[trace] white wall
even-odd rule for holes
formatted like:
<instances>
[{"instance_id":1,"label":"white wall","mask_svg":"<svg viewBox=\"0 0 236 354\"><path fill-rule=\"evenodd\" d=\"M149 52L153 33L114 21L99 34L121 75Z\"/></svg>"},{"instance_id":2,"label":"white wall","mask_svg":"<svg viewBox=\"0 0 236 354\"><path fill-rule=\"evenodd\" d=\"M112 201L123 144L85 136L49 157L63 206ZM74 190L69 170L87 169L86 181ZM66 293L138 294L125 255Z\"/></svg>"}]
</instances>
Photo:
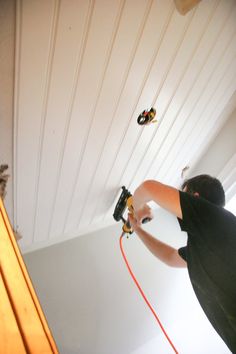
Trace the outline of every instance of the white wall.
<instances>
[{"instance_id":1,"label":"white wall","mask_svg":"<svg viewBox=\"0 0 236 354\"><path fill-rule=\"evenodd\" d=\"M5 200L5 204L11 221L13 221L13 197L12 193L13 177L12 167L13 147L13 105L13 96L14 74L14 63L15 17L15 0L0 0L0 94L0 164L8 164L9 170L6 172L11 175L7 185L7 195Z\"/></svg>"},{"instance_id":2,"label":"white wall","mask_svg":"<svg viewBox=\"0 0 236 354\"><path fill-rule=\"evenodd\" d=\"M118 223L109 228L25 255L24 257L61 354L152 354L156 353L165 354L173 352L160 330L156 322L133 283L122 259L119 248L119 237L122 226ZM225 354L229 352L224 344L212 328L198 304L189 281L187 270L170 268L164 265L151 255L136 236L132 235L129 239L124 239L124 248L133 269L145 292L160 318L169 335L181 354ZM180 232L176 219L162 210L158 209L154 220L146 227L164 240L178 247L185 244L186 236Z\"/></svg>"}]
</instances>

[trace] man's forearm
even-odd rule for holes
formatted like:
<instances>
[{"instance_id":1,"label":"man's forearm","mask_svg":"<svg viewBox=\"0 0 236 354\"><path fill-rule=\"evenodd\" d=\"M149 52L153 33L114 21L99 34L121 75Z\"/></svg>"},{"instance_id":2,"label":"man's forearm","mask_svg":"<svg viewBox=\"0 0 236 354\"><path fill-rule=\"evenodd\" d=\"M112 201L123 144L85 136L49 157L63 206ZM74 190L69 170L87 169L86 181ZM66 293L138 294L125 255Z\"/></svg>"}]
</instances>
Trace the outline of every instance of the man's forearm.
<instances>
[{"instance_id":1,"label":"man's forearm","mask_svg":"<svg viewBox=\"0 0 236 354\"><path fill-rule=\"evenodd\" d=\"M142 210L145 204L151 201L153 201L163 208L167 210L175 215L181 219L182 219L182 212L180 203L179 192L178 190L174 188L154 180L147 180L140 185L133 193L133 202L134 212L136 217L139 222L140 220L140 215L144 217Z\"/></svg>"},{"instance_id":2,"label":"man's forearm","mask_svg":"<svg viewBox=\"0 0 236 354\"><path fill-rule=\"evenodd\" d=\"M150 251L155 256L160 260L166 264L172 267L186 267L186 262L181 258L176 249L166 244L155 238L147 232L140 227L139 227L135 229L135 232Z\"/></svg>"}]
</instances>

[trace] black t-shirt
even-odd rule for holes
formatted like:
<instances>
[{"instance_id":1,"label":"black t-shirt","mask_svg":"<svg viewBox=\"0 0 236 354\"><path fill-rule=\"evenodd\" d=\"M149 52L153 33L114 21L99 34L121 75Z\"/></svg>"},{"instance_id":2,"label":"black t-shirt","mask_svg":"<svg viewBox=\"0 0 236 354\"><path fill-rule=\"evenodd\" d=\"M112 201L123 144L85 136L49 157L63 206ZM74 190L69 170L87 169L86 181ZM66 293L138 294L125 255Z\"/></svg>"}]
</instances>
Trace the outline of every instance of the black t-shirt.
<instances>
[{"instance_id":1,"label":"black t-shirt","mask_svg":"<svg viewBox=\"0 0 236 354\"><path fill-rule=\"evenodd\" d=\"M225 209L217 206L200 197L196 197L184 192L180 192L180 200L183 218L178 220L182 231L187 231L188 237L187 246L179 249L179 253L182 258L186 260L189 274L191 282L197 297L205 313L215 329L219 334L232 352L236 354L236 217Z\"/></svg>"}]
</instances>

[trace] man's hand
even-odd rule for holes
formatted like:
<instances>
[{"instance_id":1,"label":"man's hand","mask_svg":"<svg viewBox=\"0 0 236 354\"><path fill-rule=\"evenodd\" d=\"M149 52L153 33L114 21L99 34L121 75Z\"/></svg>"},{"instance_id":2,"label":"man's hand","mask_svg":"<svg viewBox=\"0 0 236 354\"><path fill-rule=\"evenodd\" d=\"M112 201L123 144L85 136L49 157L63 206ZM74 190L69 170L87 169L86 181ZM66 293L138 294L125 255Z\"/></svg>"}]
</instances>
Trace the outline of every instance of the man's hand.
<instances>
[{"instance_id":1,"label":"man's hand","mask_svg":"<svg viewBox=\"0 0 236 354\"><path fill-rule=\"evenodd\" d=\"M134 212L133 214L131 213L128 214L128 217L133 230L136 231L141 225L143 220L144 220L147 218L151 220L153 219L153 214L151 208L146 204L139 210Z\"/></svg>"},{"instance_id":2,"label":"man's hand","mask_svg":"<svg viewBox=\"0 0 236 354\"><path fill-rule=\"evenodd\" d=\"M180 202L179 190L154 180L147 180L142 183L133 193L133 206L135 211L135 215L138 221L140 220L140 216L139 211L143 209L146 203L153 201L163 208L167 210L175 215L182 220L182 212Z\"/></svg>"},{"instance_id":3,"label":"man's hand","mask_svg":"<svg viewBox=\"0 0 236 354\"><path fill-rule=\"evenodd\" d=\"M160 241L144 230L137 221L134 215L130 213L129 215L128 213L128 218L131 226L134 232L136 233L146 246L152 253L155 256L163 262L169 266L174 267L185 267L186 269L187 264L180 256L178 253L178 250Z\"/></svg>"},{"instance_id":4,"label":"man's hand","mask_svg":"<svg viewBox=\"0 0 236 354\"><path fill-rule=\"evenodd\" d=\"M140 226L142 222L147 218L151 220L152 218L153 220L153 214L151 208L146 204L144 204L144 206L138 210L134 210L134 216L137 221L137 222Z\"/></svg>"}]
</instances>

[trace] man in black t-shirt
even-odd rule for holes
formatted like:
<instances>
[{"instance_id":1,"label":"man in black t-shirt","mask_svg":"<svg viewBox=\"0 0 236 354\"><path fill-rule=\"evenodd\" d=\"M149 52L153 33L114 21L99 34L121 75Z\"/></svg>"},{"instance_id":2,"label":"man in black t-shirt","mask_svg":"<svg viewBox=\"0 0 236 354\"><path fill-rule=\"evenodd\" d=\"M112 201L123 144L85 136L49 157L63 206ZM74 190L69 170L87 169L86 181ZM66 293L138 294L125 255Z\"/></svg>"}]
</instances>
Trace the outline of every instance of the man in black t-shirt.
<instances>
[{"instance_id":1,"label":"man in black t-shirt","mask_svg":"<svg viewBox=\"0 0 236 354\"><path fill-rule=\"evenodd\" d=\"M181 191L153 180L143 182L135 191L133 197L134 214L129 216L132 228L152 253L169 266L178 267L187 267L192 285L196 295L206 315L215 329L232 352L236 354L236 217L231 213L223 208L225 201L224 191L220 182L216 179L207 175L201 175L185 181ZM146 217L152 217L151 209L146 205L150 201L154 201L159 205L177 216L181 229L187 232L188 237L187 246L183 247L178 250L158 240L142 229L141 222Z\"/></svg>"}]
</instances>

